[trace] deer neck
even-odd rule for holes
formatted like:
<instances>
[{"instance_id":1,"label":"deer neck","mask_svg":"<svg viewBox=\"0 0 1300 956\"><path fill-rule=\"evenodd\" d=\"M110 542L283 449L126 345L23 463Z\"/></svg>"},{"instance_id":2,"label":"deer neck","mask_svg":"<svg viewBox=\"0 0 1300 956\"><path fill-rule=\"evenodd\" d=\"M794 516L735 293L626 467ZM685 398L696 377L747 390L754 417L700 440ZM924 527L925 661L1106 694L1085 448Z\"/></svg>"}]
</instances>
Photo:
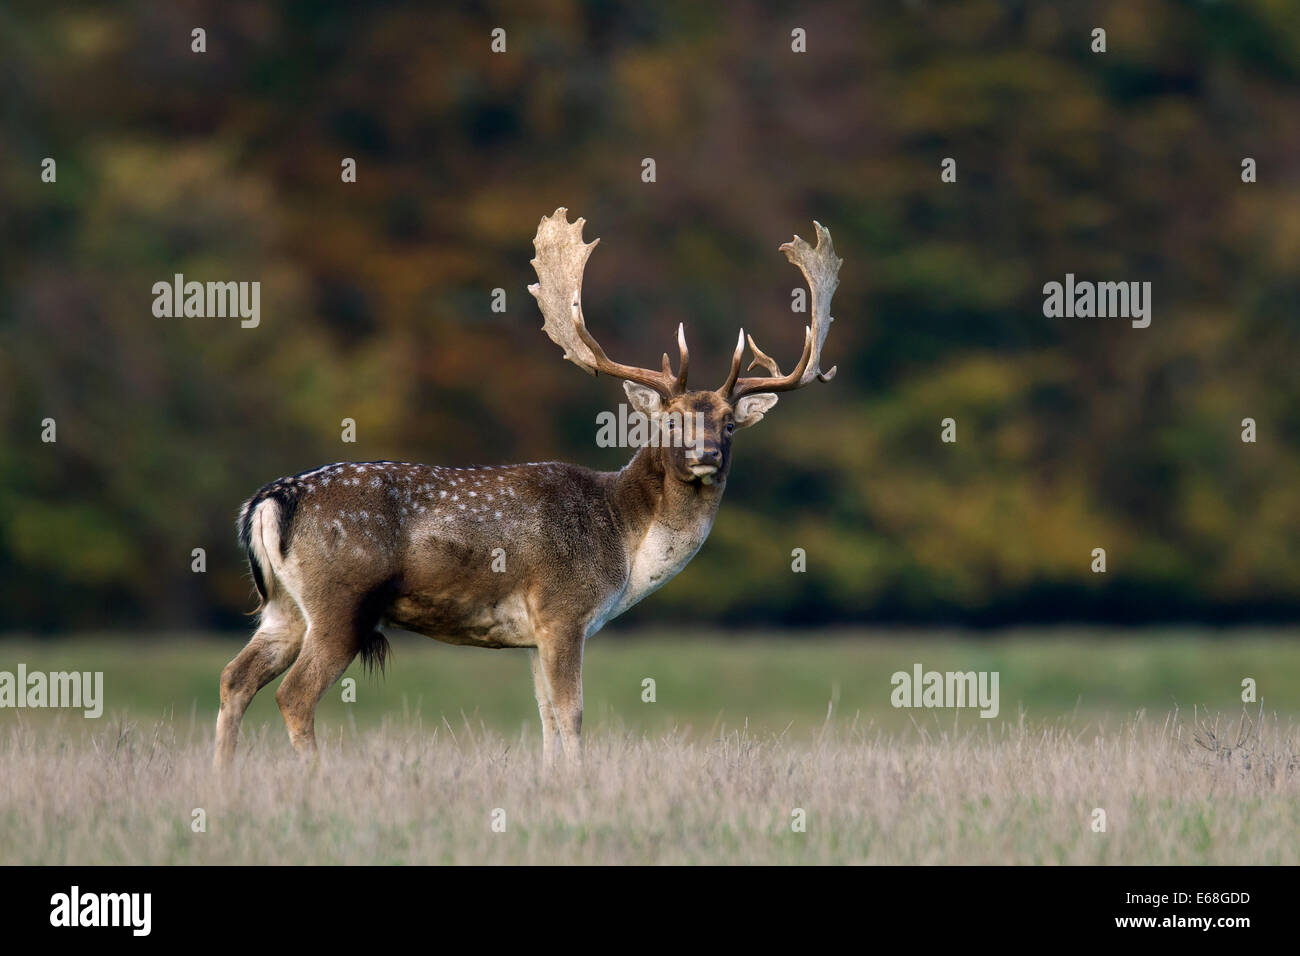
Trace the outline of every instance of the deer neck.
<instances>
[{"instance_id":1,"label":"deer neck","mask_svg":"<svg viewBox=\"0 0 1300 956\"><path fill-rule=\"evenodd\" d=\"M707 538L722 497L725 481L707 485L679 481L663 470L655 460L651 449L642 447L623 470L611 476L610 506L622 529L628 574L624 588L600 623L620 613L660 587L678 573L691 559Z\"/></svg>"},{"instance_id":2,"label":"deer neck","mask_svg":"<svg viewBox=\"0 0 1300 956\"><path fill-rule=\"evenodd\" d=\"M651 447L642 447L622 470L614 474L611 492L612 503L628 538L633 541L644 538L654 526L691 532L703 527L706 536L720 504L725 486L725 480L706 485L699 482L683 482L665 472L655 459Z\"/></svg>"}]
</instances>

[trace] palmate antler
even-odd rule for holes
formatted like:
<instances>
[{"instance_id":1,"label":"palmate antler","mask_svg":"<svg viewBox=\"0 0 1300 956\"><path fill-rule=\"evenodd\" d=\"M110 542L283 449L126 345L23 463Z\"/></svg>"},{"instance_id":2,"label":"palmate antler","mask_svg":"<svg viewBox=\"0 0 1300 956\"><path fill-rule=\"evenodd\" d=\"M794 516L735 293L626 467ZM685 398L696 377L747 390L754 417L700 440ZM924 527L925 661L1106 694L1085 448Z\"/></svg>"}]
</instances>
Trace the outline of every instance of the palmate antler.
<instances>
[{"instance_id":1,"label":"palmate antler","mask_svg":"<svg viewBox=\"0 0 1300 956\"><path fill-rule=\"evenodd\" d=\"M717 393L732 403L745 395L760 392L783 392L803 387L815 379L825 382L834 377L838 367L822 372L819 365L822 347L831 323L830 303L838 282L838 271L843 262L835 255L829 231L814 220L817 240L815 248L796 235L792 241L778 247L805 276L811 295L812 325L806 328L803 352L799 363L789 375L782 375L776 361L766 354L741 329L728 377ZM740 365L746 340L754 356L748 368L763 367L770 373L768 377L739 377Z\"/></svg>"},{"instance_id":2,"label":"palmate antler","mask_svg":"<svg viewBox=\"0 0 1300 956\"><path fill-rule=\"evenodd\" d=\"M599 239L584 244L582 235L585 219L579 218L573 223L567 222L567 209L561 206L550 216L541 219L534 241L536 256L531 262L540 280L527 288L537 300L544 317L544 331L564 352L564 357L592 375L602 373L651 387L666 399L685 392L689 357L683 326L679 324L677 339L680 353L679 371L674 375L667 352L663 355L661 372L611 361L587 328L581 305L581 287L586 262Z\"/></svg>"},{"instance_id":3,"label":"palmate antler","mask_svg":"<svg viewBox=\"0 0 1300 956\"><path fill-rule=\"evenodd\" d=\"M531 261L540 281L528 287L543 313L545 333L564 350L564 357L592 375L602 373L648 386L667 399L686 391L689 354L682 324L678 327L679 371L674 375L668 355L664 353L660 371L625 365L612 361L589 331L582 312L581 289L586 262L599 239L584 243L582 236L585 218L568 223L566 207L560 207L550 216L541 219L534 241L536 257ZM811 383L814 379L827 382L836 374L836 366L823 373L820 368L821 351L832 320L830 306L842 260L835 255L829 231L814 221L817 238L816 248L798 236L778 248L805 276L811 295L812 324L805 329L804 351L794 370L788 375L741 330L727 380L716 392L731 403L751 393L791 391ZM762 367L770 374L765 377L738 377L746 341L754 356L749 368Z\"/></svg>"}]
</instances>

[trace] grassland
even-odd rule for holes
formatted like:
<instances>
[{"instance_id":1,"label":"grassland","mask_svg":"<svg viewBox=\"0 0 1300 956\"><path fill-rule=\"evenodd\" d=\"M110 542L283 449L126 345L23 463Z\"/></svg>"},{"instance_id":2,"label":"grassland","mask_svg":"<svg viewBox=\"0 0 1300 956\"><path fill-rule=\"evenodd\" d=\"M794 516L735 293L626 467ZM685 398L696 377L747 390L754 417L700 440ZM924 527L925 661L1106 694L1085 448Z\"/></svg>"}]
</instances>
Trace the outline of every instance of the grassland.
<instances>
[{"instance_id":1,"label":"grassland","mask_svg":"<svg viewBox=\"0 0 1300 956\"><path fill-rule=\"evenodd\" d=\"M216 676L241 642L189 637L140 641L108 636L48 642L11 638L0 643L0 670L103 670L107 702L103 718L88 721L70 712L0 710L0 863L757 863L1300 863L1300 746L1292 729L1300 710L1300 643L1288 634L1038 632L961 639L951 634L790 635L724 639L708 634L629 638L606 635L590 644L586 661L587 759L580 771L544 775L525 654L450 648L405 635L395 637L396 657L383 681L357 672L356 703L331 690L319 712L322 764L308 771L293 762L270 688L250 708L236 774L218 779L208 769ZM929 670L998 670L1002 713L991 721L967 711L905 711L890 707L890 675L920 662ZM1242 723L1241 680L1255 678L1265 706ZM1091 828L1095 808L1107 811L1106 833ZM641 700L646 677L656 681L656 702ZM194 810L202 808L207 832L193 831ZM806 831L793 830L796 808L805 812Z\"/></svg>"}]
</instances>

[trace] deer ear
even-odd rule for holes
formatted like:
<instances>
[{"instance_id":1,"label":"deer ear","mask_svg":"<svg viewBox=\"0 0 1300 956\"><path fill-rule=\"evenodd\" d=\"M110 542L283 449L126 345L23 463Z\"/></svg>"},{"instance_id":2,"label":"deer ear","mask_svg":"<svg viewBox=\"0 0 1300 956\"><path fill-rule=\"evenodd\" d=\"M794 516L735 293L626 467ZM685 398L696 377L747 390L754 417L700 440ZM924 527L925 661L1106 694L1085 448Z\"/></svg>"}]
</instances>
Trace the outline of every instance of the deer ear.
<instances>
[{"instance_id":1,"label":"deer ear","mask_svg":"<svg viewBox=\"0 0 1300 956\"><path fill-rule=\"evenodd\" d=\"M736 404L734 411L737 428L744 428L757 423L778 402L778 396L773 393L758 393L742 397Z\"/></svg>"},{"instance_id":2,"label":"deer ear","mask_svg":"<svg viewBox=\"0 0 1300 956\"><path fill-rule=\"evenodd\" d=\"M625 380L623 384L625 391L634 410L653 420L660 413L662 406L662 399L659 393L655 390L631 381Z\"/></svg>"}]
</instances>

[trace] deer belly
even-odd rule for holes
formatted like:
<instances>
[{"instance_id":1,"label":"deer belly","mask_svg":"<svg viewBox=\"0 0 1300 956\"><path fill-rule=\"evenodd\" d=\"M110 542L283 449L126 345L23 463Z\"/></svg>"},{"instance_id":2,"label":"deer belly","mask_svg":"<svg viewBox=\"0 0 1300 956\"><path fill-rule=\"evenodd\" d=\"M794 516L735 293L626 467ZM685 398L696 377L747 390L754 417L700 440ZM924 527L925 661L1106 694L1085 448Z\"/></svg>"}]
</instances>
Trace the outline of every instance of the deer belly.
<instances>
[{"instance_id":1,"label":"deer belly","mask_svg":"<svg viewBox=\"0 0 1300 956\"><path fill-rule=\"evenodd\" d=\"M415 595L404 595L395 600L385 616L393 625L451 644L493 648L516 647L530 647L535 645L523 596L510 595L489 604L478 604L451 597L437 598Z\"/></svg>"}]
</instances>

